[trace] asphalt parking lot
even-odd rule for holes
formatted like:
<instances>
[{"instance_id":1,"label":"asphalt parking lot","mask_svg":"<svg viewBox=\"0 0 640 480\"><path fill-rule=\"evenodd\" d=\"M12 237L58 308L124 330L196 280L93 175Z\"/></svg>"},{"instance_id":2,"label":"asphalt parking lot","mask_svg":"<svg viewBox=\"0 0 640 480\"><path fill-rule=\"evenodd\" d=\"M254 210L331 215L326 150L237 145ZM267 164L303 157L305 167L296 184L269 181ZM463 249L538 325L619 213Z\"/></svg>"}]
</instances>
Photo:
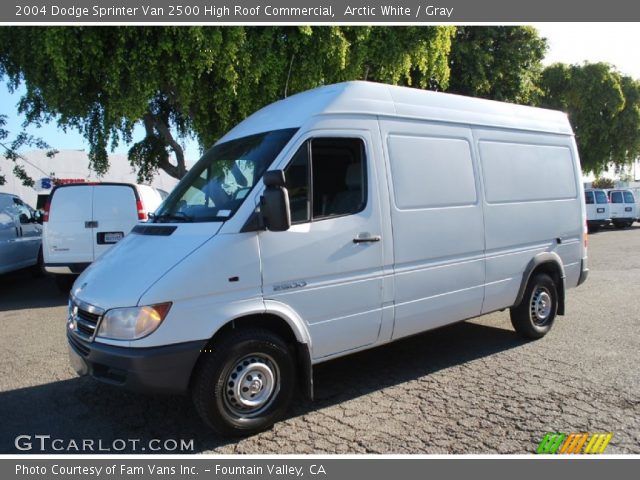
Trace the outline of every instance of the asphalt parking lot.
<instances>
[{"instance_id":1,"label":"asphalt parking lot","mask_svg":"<svg viewBox=\"0 0 640 480\"><path fill-rule=\"evenodd\" d=\"M91 439L103 441L101 449L114 445L114 439L139 439L141 445L173 439L193 440L193 453L375 453L396 454L429 453L533 453L546 432L614 432L607 454L640 453L640 225L627 230L604 230L589 237L590 275L586 284L567 293L567 316L560 317L550 334L537 342L524 342L515 336L506 311L434 331L380 348L324 364L315 369L316 400L312 402L298 398L288 417L267 432L234 442L219 437L202 425L188 397L139 396L75 376L68 364L65 331L66 297L58 293L51 278L33 278L28 271L0 276L0 453L18 453L14 439L20 435L49 435L63 445L72 440Z\"/></svg>"}]
</instances>

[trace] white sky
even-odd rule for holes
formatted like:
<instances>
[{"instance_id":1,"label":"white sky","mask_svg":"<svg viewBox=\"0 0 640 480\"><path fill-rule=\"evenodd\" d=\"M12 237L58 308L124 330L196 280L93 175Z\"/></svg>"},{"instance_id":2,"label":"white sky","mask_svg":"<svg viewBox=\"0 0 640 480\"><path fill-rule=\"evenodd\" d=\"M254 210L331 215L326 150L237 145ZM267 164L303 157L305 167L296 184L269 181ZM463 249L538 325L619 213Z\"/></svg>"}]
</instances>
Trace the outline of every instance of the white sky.
<instances>
[{"instance_id":1,"label":"white sky","mask_svg":"<svg viewBox=\"0 0 640 480\"><path fill-rule=\"evenodd\" d=\"M587 61L592 63L599 62L606 62L612 64L621 72L640 80L640 23L540 23L532 25L538 29L541 36L547 38L549 48L544 63L546 65L557 62L573 64Z\"/></svg>"}]
</instances>

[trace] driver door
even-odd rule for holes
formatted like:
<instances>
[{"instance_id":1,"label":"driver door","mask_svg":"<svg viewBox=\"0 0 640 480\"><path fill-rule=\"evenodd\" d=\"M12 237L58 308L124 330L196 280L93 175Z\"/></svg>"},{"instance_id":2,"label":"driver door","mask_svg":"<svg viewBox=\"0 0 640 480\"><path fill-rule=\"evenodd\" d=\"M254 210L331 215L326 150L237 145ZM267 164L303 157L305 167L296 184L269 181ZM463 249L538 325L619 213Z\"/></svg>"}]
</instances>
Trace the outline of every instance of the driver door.
<instances>
[{"instance_id":1,"label":"driver door","mask_svg":"<svg viewBox=\"0 0 640 480\"><path fill-rule=\"evenodd\" d=\"M372 158L371 140L368 131L356 131L352 133L323 131L322 135L307 137L299 146L285 169L292 216L292 227L286 232L260 232L259 237L263 274L263 292L265 300L274 300L288 305L306 322L312 339L312 355L315 360L373 344L378 340L382 316L382 274L383 256L379 198Z\"/></svg>"}]
</instances>

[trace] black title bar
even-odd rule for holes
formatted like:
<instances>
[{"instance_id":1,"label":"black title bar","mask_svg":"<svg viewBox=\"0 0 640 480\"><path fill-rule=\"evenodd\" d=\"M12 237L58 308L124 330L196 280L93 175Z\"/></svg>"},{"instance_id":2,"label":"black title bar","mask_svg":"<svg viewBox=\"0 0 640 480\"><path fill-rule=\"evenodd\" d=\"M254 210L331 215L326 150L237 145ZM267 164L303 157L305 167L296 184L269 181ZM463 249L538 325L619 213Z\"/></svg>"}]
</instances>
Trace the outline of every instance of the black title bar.
<instances>
[{"instance_id":1,"label":"black title bar","mask_svg":"<svg viewBox=\"0 0 640 480\"><path fill-rule=\"evenodd\" d=\"M288 23L301 24L324 23L424 23L517 22L627 22L640 20L640 2L625 0L609 0L605 2L594 0L395 0L230 0L8 0L0 3L0 22L5 24L28 23L101 23L105 22L128 23L184 23L243 24L259 22L278 24Z\"/></svg>"}]
</instances>

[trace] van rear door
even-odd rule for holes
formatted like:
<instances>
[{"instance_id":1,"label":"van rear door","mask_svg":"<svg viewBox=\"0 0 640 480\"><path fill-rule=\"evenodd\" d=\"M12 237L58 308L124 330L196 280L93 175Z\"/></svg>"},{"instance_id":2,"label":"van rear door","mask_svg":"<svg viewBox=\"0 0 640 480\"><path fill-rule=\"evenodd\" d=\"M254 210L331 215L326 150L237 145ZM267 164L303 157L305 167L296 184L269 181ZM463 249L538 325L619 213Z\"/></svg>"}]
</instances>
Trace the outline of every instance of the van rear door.
<instances>
[{"instance_id":1,"label":"van rear door","mask_svg":"<svg viewBox=\"0 0 640 480\"><path fill-rule=\"evenodd\" d=\"M92 203L93 187L89 185L75 185L56 189L52 196L48 223L46 244L47 252L47 264L62 264L85 263L90 262L93 257L92 232Z\"/></svg>"},{"instance_id":2,"label":"van rear door","mask_svg":"<svg viewBox=\"0 0 640 480\"><path fill-rule=\"evenodd\" d=\"M133 186L125 185L99 185L93 188L93 210L92 217L94 227L92 231L93 259L96 259L126 235L138 221L138 215L136 205L136 197Z\"/></svg>"},{"instance_id":3,"label":"van rear door","mask_svg":"<svg viewBox=\"0 0 640 480\"><path fill-rule=\"evenodd\" d=\"M636 219L638 215L637 214L637 210L635 197L631 191L623 191L624 204L625 208L625 216L632 219Z\"/></svg>"}]
</instances>

